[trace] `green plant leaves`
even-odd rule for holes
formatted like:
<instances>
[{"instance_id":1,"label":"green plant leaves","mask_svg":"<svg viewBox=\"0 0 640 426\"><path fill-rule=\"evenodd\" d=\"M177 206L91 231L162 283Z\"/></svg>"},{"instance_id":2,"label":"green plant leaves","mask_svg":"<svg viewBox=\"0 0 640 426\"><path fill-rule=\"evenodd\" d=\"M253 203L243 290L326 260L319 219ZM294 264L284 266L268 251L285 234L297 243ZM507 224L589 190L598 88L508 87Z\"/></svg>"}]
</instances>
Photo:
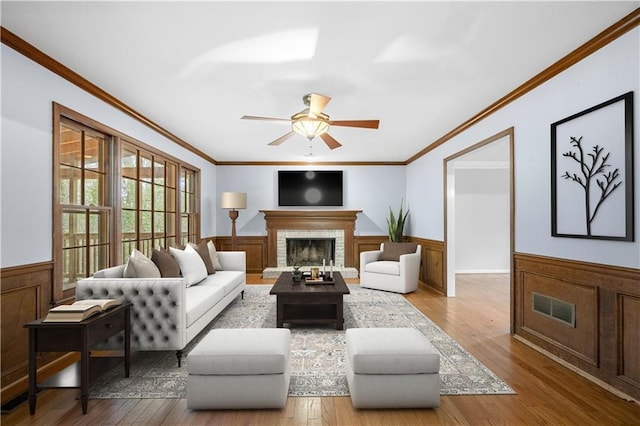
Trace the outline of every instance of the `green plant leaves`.
<instances>
[{"instance_id":1,"label":"green plant leaves","mask_svg":"<svg viewBox=\"0 0 640 426\"><path fill-rule=\"evenodd\" d=\"M402 241L402 237L406 220L410 210L403 212L403 201L401 201L401 205L396 219L393 210L389 206L389 218L387 218L388 230L388 235L389 241L394 242L398 242Z\"/></svg>"}]
</instances>

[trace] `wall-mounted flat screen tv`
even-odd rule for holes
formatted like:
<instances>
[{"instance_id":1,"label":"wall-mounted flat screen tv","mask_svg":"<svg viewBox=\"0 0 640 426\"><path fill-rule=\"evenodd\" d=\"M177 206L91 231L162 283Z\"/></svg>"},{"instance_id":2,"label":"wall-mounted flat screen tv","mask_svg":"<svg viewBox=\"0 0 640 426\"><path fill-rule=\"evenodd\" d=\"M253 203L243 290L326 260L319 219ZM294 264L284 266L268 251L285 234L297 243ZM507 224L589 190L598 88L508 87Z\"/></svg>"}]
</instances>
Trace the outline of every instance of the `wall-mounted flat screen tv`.
<instances>
[{"instance_id":1,"label":"wall-mounted flat screen tv","mask_svg":"<svg viewBox=\"0 0 640 426\"><path fill-rule=\"evenodd\" d=\"M278 171L278 206L343 206L343 171L301 171Z\"/></svg>"}]
</instances>

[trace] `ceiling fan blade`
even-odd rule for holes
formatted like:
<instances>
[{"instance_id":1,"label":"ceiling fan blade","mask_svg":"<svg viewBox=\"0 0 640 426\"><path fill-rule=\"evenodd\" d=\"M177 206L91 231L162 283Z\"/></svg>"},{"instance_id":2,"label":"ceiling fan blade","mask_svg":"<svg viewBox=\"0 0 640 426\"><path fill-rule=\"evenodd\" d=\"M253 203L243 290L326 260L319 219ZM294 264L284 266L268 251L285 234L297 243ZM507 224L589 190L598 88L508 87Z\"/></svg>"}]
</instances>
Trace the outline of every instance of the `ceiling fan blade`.
<instances>
[{"instance_id":1,"label":"ceiling fan blade","mask_svg":"<svg viewBox=\"0 0 640 426\"><path fill-rule=\"evenodd\" d=\"M378 129L379 125L379 120L333 120L328 122L331 125L337 126L354 127L363 128Z\"/></svg>"},{"instance_id":2,"label":"ceiling fan blade","mask_svg":"<svg viewBox=\"0 0 640 426\"><path fill-rule=\"evenodd\" d=\"M281 144L291 137L296 133L292 131L276 139L268 144L269 145L273 146L277 146Z\"/></svg>"},{"instance_id":3,"label":"ceiling fan blade","mask_svg":"<svg viewBox=\"0 0 640 426\"><path fill-rule=\"evenodd\" d=\"M309 106L309 110L310 114L317 116L320 114L331 99L331 97L327 97L322 95L312 93L310 95Z\"/></svg>"},{"instance_id":4,"label":"ceiling fan blade","mask_svg":"<svg viewBox=\"0 0 640 426\"><path fill-rule=\"evenodd\" d=\"M338 148L342 146L339 142L327 133L325 133L320 135L320 136L326 144L331 150Z\"/></svg>"},{"instance_id":5,"label":"ceiling fan blade","mask_svg":"<svg viewBox=\"0 0 640 426\"><path fill-rule=\"evenodd\" d=\"M250 116L246 115L241 117L241 119L257 120L268 121L281 121L288 122L292 121L290 119L278 118L267 117L255 116Z\"/></svg>"}]
</instances>

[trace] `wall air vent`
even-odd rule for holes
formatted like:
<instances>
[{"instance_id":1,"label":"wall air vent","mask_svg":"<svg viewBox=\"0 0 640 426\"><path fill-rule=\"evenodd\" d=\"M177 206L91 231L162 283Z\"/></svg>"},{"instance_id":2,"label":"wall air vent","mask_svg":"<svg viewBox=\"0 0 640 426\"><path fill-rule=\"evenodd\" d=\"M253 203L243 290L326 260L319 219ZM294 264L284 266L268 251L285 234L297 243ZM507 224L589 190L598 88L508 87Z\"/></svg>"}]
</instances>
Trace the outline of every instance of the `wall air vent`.
<instances>
[{"instance_id":1,"label":"wall air vent","mask_svg":"<svg viewBox=\"0 0 640 426\"><path fill-rule=\"evenodd\" d=\"M551 318L555 319L571 326L575 328L575 309L576 305L548 296L533 292L532 307L533 311Z\"/></svg>"}]
</instances>

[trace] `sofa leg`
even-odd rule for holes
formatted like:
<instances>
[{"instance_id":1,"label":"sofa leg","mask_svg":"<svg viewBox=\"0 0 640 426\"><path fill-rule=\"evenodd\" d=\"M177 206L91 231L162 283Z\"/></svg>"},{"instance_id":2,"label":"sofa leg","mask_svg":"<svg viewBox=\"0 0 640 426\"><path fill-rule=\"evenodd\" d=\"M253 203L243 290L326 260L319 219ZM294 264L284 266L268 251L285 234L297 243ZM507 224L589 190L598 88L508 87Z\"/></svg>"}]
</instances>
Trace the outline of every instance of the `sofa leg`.
<instances>
[{"instance_id":1,"label":"sofa leg","mask_svg":"<svg viewBox=\"0 0 640 426\"><path fill-rule=\"evenodd\" d=\"M241 300L245 299L244 298L244 290L242 290L241 293Z\"/></svg>"},{"instance_id":2,"label":"sofa leg","mask_svg":"<svg viewBox=\"0 0 640 426\"><path fill-rule=\"evenodd\" d=\"M183 353L183 351L181 350L177 350L176 353L176 355L178 363L178 367L181 367L181 360Z\"/></svg>"}]
</instances>

